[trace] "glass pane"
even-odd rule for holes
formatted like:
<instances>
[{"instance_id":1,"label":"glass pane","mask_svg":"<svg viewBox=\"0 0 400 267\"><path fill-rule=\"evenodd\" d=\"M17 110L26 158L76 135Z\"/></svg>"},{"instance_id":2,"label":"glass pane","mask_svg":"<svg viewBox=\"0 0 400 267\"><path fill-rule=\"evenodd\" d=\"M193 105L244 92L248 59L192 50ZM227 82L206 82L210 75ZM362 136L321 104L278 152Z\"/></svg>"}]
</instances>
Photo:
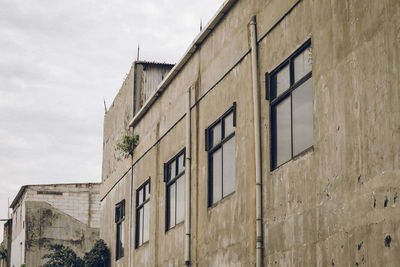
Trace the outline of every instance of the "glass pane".
<instances>
[{"instance_id":1,"label":"glass pane","mask_svg":"<svg viewBox=\"0 0 400 267\"><path fill-rule=\"evenodd\" d=\"M225 142L222 149L223 149L223 197L235 191L236 184L235 169L236 156L235 149L235 137L232 138L228 140L230 141Z\"/></svg>"},{"instance_id":2,"label":"glass pane","mask_svg":"<svg viewBox=\"0 0 400 267\"><path fill-rule=\"evenodd\" d=\"M185 157L184 159L184 154L181 154L178 159L178 174L182 172L183 170L184 172L184 163Z\"/></svg>"},{"instance_id":3,"label":"glass pane","mask_svg":"<svg viewBox=\"0 0 400 267\"><path fill-rule=\"evenodd\" d=\"M175 183L170 186L169 185L168 192L169 204L168 206L169 212L168 214L169 220L168 224L169 228L175 226L175 215L176 211L175 209L176 205L175 200L176 196L175 189L176 185Z\"/></svg>"},{"instance_id":4,"label":"glass pane","mask_svg":"<svg viewBox=\"0 0 400 267\"><path fill-rule=\"evenodd\" d=\"M146 194L145 197L146 200L150 198L150 182L146 184L145 189Z\"/></svg>"},{"instance_id":5,"label":"glass pane","mask_svg":"<svg viewBox=\"0 0 400 267\"><path fill-rule=\"evenodd\" d=\"M173 179L176 175L176 162L175 160L171 162L169 166L170 166L170 175L169 179L170 178L169 180Z\"/></svg>"},{"instance_id":6,"label":"glass pane","mask_svg":"<svg viewBox=\"0 0 400 267\"><path fill-rule=\"evenodd\" d=\"M118 223L117 226L117 258L121 258L123 255L123 228L122 223Z\"/></svg>"},{"instance_id":7,"label":"glass pane","mask_svg":"<svg viewBox=\"0 0 400 267\"><path fill-rule=\"evenodd\" d=\"M291 115L290 98L287 98L284 100L275 107L276 111L276 162L275 166L278 166L287 161L291 158Z\"/></svg>"},{"instance_id":8,"label":"glass pane","mask_svg":"<svg viewBox=\"0 0 400 267\"><path fill-rule=\"evenodd\" d=\"M177 194L176 213L176 223L182 222L184 220L185 204L185 177L183 174L177 181Z\"/></svg>"},{"instance_id":9,"label":"glass pane","mask_svg":"<svg viewBox=\"0 0 400 267\"><path fill-rule=\"evenodd\" d=\"M233 125L233 112L232 112L224 119L225 135L224 134L225 138L227 136L235 131L235 127Z\"/></svg>"},{"instance_id":10,"label":"glass pane","mask_svg":"<svg viewBox=\"0 0 400 267\"><path fill-rule=\"evenodd\" d=\"M137 236L138 240L138 245L141 245L143 242L143 208L141 208L138 213L138 217L136 218L138 230Z\"/></svg>"},{"instance_id":11,"label":"glass pane","mask_svg":"<svg viewBox=\"0 0 400 267\"><path fill-rule=\"evenodd\" d=\"M149 239L149 225L150 209L150 204L149 202L144 205L144 212L143 233L143 243L148 241Z\"/></svg>"},{"instance_id":12,"label":"glass pane","mask_svg":"<svg viewBox=\"0 0 400 267\"><path fill-rule=\"evenodd\" d=\"M312 79L310 78L305 82L293 91L292 95L293 115L293 151L294 155L298 154L313 145L313 114L312 91Z\"/></svg>"},{"instance_id":13,"label":"glass pane","mask_svg":"<svg viewBox=\"0 0 400 267\"><path fill-rule=\"evenodd\" d=\"M143 189L140 189L138 192L138 205L141 205L139 204L143 203Z\"/></svg>"},{"instance_id":14,"label":"glass pane","mask_svg":"<svg viewBox=\"0 0 400 267\"><path fill-rule=\"evenodd\" d=\"M120 256L122 257L124 254L124 222L121 222L120 225L120 229L121 227L120 232Z\"/></svg>"},{"instance_id":15,"label":"glass pane","mask_svg":"<svg viewBox=\"0 0 400 267\"><path fill-rule=\"evenodd\" d=\"M278 73L274 75L274 83L276 87L276 96L278 96L285 91L290 87L290 84L289 65L287 65L282 69L281 69Z\"/></svg>"},{"instance_id":16,"label":"glass pane","mask_svg":"<svg viewBox=\"0 0 400 267\"><path fill-rule=\"evenodd\" d=\"M212 134L213 138L211 147L212 147L216 144L218 144L221 140L221 123L219 123L213 127L212 130Z\"/></svg>"},{"instance_id":17,"label":"glass pane","mask_svg":"<svg viewBox=\"0 0 400 267\"><path fill-rule=\"evenodd\" d=\"M219 149L213 153L212 156L212 172L213 194L212 203L216 203L218 201L222 198L222 170L221 166L222 162L222 151L223 150Z\"/></svg>"},{"instance_id":18,"label":"glass pane","mask_svg":"<svg viewBox=\"0 0 400 267\"><path fill-rule=\"evenodd\" d=\"M295 83L307 74L312 70L312 52L311 47L309 47L300 54L294 59L294 73Z\"/></svg>"}]
</instances>

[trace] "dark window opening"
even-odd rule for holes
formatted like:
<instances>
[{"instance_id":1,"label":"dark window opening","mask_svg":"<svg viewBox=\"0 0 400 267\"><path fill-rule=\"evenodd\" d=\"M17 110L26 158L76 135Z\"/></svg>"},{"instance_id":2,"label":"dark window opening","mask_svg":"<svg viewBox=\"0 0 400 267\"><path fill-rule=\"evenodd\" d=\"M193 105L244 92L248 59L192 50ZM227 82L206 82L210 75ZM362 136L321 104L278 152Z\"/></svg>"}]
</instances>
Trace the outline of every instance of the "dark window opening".
<instances>
[{"instance_id":1,"label":"dark window opening","mask_svg":"<svg viewBox=\"0 0 400 267\"><path fill-rule=\"evenodd\" d=\"M124 229L125 209L125 200L123 200L116 205L115 209L115 213L116 233L116 261L124 256Z\"/></svg>"},{"instance_id":2,"label":"dark window opening","mask_svg":"<svg viewBox=\"0 0 400 267\"><path fill-rule=\"evenodd\" d=\"M211 126L206 129L206 151L208 151L208 206L211 206L235 191L236 187L236 147L235 139L236 117L236 103L234 103L232 107L216 121Z\"/></svg>"},{"instance_id":3,"label":"dark window opening","mask_svg":"<svg viewBox=\"0 0 400 267\"><path fill-rule=\"evenodd\" d=\"M166 231L172 228L179 223L184 221L185 205L185 150L180 151L174 158L164 165L164 182L166 182Z\"/></svg>"},{"instance_id":4,"label":"dark window opening","mask_svg":"<svg viewBox=\"0 0 400 267\"><path fill-rule=\"evenodd\" d=\"M149 241L149 231L150 209L150 178L136 190L136 234L135 247L137 248L145 243Z\"/></svg>"},{"instance_id":5,"label":"dark window opening","mask_svg":"<svg viewBox=\"0 0 400 267\"><path fill-rule=\"evenodd\" d=\"M312 55L311 40L308 40L304 45L294 53L270 74L266 73L267 89L266 94L270 101L271 141L271 170L275 169L313 146L313 117L312 86Z\"/></svg>"}]
</instances>

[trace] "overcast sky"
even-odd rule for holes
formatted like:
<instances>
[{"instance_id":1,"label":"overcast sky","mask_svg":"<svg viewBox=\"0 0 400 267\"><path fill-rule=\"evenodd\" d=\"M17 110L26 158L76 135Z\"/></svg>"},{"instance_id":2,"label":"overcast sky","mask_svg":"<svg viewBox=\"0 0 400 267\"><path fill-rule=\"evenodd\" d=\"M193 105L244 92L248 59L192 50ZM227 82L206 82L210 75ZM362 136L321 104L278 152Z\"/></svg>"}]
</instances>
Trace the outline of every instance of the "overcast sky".
<instances>
[{"instance_id":1,"label":"overcast sky","mask_svg":"<svg viewBox=\"0 0 400 267\"><path fill-rule=\"evenodd\" d=\"M101 177L102 143L104 108L103 99L110 105L137 55L137 47L140 42L140 60L176 63L182 56L199 31L200 18L204 26L223 3L223 0L60 0L0 0L0 218L7 218L7 200L12 201L21 186L28 184L86 182L99 182ZM3 225L0 224L0 240L2 240Z\"/></svg>"}]
</instances>

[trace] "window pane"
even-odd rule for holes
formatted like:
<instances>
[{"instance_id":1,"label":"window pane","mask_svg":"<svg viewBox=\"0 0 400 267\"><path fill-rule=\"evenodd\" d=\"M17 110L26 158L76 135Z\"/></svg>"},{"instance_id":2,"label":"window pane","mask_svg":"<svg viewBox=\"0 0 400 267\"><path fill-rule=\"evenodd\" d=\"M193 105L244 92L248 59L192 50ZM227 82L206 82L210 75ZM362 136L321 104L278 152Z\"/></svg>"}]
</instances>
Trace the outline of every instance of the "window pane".
<instances>
[{"instance_id":1,"label":"window pane","mask_svg":"<svg viewBox=\"0 0 400 267\"><path fill-rule=\"evenodd\" d=\"M143 242L143 208L141 208L138 213L138 217L136 218L137 222L138 232L137 234L138 242L139 247Z\"/></svg>"},{"instance_id":2,"label":"window pane","mask_svg":"<svg viewBox=\"0 0 400 267\"><path fill-rule=\"evenodd\" d=\"M176 213L176 223L182 222L184 220L185 204L184 206L185 196L185 176L183 175L178 179L176 183L177 185L177 194Z\"/></svg>"},{"instance_id":3,"label":"window pane","mask_svg":"<svg viewBox=\"0 0 400 267\"><path fill-rule=\"evenodd\" d=\"M222 170L221 166L222 162L222 151L223 150L219 149L213 153L212 156L212 178L213 190L212 195L213 193L212 203L216 203L218 201L222 198Z\"/></svg>"},{"instance_id":4,"label":"window pane","mask_svg":"<svg viewBox=\"0 0 400 267\"><path fill-rule=\"evenodd\" d=\"M176 185L175 183L168 187L168 193L169 203L168 207L169 211L168 216L169 216L169 220L168 224L169 228L173 227L175 224L175 212L176 214L175 206L176 208L175 199L176 195L175 193L175 189Z\"/></svg>"},{"instance_id":5,"label":"window pane","mask_svg":"<svg viewBox=\"0 0 400 267\"><path fill-rule=\"evenodd\" d=\"M300 54L294 59L294 73L295 83L307 74L312 70L312 52L311 47L309 47Z\"/></svg>"},{"instance_id":6,"label":"window pane","mask_svg":"<svg viewBox=\"0 0 400 267\"><path fill-rule=\"evenodd\" d=\"M223 197L235 191L236 184L235 171L236 154L235 151L235 137L232 138L228 140L230 141L225 142L222 149L223 149Z\"/></svg>"},{"instance_id":7,"label":"window pane","mask_svg":"<svg viewBox=\"0 0 400 267\"><path fill-rule=\"evenodd\" d=\"M146 200L150 198L150 183L151 182L147 183L145 188L146 190L146 197L145 195Z\"/></svg>"},{"instance_id":8,"label":"window pane","mask_svg":"<svg viewBox=\"0 0 400 267\"><path fill-rule=\"evenodd\" d=\"M185 157L184 159L184 154L181 154L178 159L178 174L182 172L183 170L184 172L184 163Z\"/></svg>"},{"instance_id":9,"label":"window pane","mask_svg":"<svg viewBox=\"0 0 400 267\"><path fill-rule=\"evenodd\" d=\"M233 125L233 112L232 112L224 119L225 135L224 134L225 138L227 136L235 131L235 127Z\"/></svg>"},{"instance_id":10,"label":"window pane","mask_svg":"<svg viewBox=\"0 0 400 267\"><path fill-rule=\"evenodd\" d=\"M289 69L289 65L287 65L282 69L278 72L278 73L274 75L273 80L274 78L274 83L276 92L276 96L278 96L285 91L290 87L290 80Z\"/></svg>"},{"instance_id":11,"label":"window pane","mask_svg":"<svg viewBox=\"0 0 400 267\"><path fill-rule=\"evenodd\" d=\"M170 173L169 173L170 175L169 180L173 179L176 175L176 162L175 160L171 162L170 165Z\"/></svg>"},{"instance_id":12,"label":"window pane","mask_svg":"<svg viewBox=\"0 0 400 267\"><path fill-rule=\"evenodd\" d=\"M138 191L138 195L139 193L138 198L138 204L139 206L142 202L143 204L143 189L142 189Z\"/></svg>"},{"instance_id":13,"label":"window pane","mask_svg":"<svg viewBox=\"0 0 400 267\"><path fill-rule=\"evenodd\" d=\"M213 127L212 130L212 134L213 138L211 147L212 147L216 144L218 144L221 140L221 123L219 123Z\"/></svg>"},{"instance_id":14,"label":"window pane","mask_svg":"<svg viewBox=\"0 0 400 267\"><path fill-rule=\"evenodd\" d=\"M313 142L313 118L312 87L312 79L310 78L305 82L293 91L292 95L293 115L293 151L294 155L299 153L312 146Z\"/></svg>"},{"instance_id":15,"label":"window pane","mask_svg":"<svg viewBox=\"0 0 400 267\"><path fill-rule=\"evenodd\" d=\"M149 239L149 225L150 209L150 204L149 202L144 205L144 212L143 233L143 243L148 241Z\"/></svg>"},{"instance_id":16,"label":"window pane","mask_svg":"<svg viewBox=\"0 0 400 267\"><path fill-rule=\"evenodd\" d=\"M120 224L120 249L119 253L120 251L120 253L121 258L124 254L124 224L122 221Z\"/></svg>"},{"instance_id":17,"label":"window pane","mask_svg":"<svg viewBox=\"0 0 400 267\"><path fill-rule=\"evenodd\" d=\"M117 253L117 259L121 258L123 255L123 243L124 243L123 239L124 235L123 230L123 223L118 223L117 226L117 249L116 247Z\"/></svg>"},{"instance_id":18,"label":"window pane","mask_svg":"<svg viewBox=\"0 0 400 267\"><path fill-rule=\"evenodd\" d=\"M290 98L287 98L284 100L275 107L276 111L276 158L275 167L278 166L287 161L291 158L291 115Z\"/></svg>"}]
</instances>

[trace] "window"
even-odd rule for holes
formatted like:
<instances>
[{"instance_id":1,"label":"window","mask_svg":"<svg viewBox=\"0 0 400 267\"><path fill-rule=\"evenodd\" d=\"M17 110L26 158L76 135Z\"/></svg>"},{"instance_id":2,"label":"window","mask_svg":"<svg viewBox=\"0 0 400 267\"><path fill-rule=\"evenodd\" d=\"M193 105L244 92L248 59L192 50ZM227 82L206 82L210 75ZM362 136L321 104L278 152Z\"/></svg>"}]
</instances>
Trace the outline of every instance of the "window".
<instances>
[{"instance_id":1,"label":"window","mask_svg":"<svg viewBox=\"0 0 400 267\"><path fill-rule=\"evenodd\" d=\"M185 149L177 155L167 163L164 164L164 182L166 182L166 230L168 230L184 220L184 216L185 208L184 204L185 198Z\"/></svg>"},{"instance_id":2,"label":"window","mask_svg":"<svg viewBox=\"0 0 400 267\"><path fill-rule=\"evenodd\" d=\"M236 157L235 144L236 110L236 103L234 103L232 108L231 108L219 119L212 124L206 131L206 151L208 151L208 162L209 166L208 181L208 205L210 206L222 199L236 190L236 172L235 168L236 166L235 161Z\"/></svg>"},{"instance_id":3,"label":"window","mask_svg":"<svg viewBox=\"0 0 400 267\"><path fill-rule=\"evenodd\" d=\"M136 194L136 248L140 246L149 241L149 229L150 207L150 178L142 185L137 189Z\"/></svg>"},{"instance_id":4,"label":"window","mask_svg":"<svg viewBox=\"0 0 400 267\"><path fill-rule=\"evenodd\" d=\"M125 200L124 200L116 204L115 211L116 234L116 261L124 256L124 229L125 209Z\"/></svg>"},{"instance_id":5,"label":"window","mask_svg":"<svg viewBox=\"0 0 400 267\"><path fill-rule=\"evenodd\" d=\"M271 127L271 171L313 146L313 122L312 83L312 55L311 40L308 40L305 44L292 55L270 74L266 73L267 89L267 97L270 101Z\"/></svg>"}]
</instances>

